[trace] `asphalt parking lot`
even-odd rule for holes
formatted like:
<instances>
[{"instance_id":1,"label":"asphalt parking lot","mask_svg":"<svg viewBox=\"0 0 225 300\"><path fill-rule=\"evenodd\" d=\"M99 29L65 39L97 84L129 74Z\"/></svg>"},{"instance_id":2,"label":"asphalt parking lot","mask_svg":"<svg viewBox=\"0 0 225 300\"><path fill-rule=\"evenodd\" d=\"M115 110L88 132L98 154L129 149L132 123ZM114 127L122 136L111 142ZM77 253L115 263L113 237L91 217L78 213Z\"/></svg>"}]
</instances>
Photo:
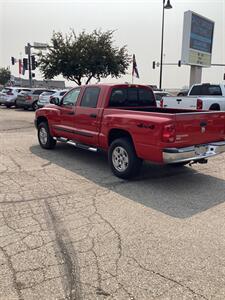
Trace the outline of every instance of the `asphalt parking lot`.
<instances>
[{"instance_id":1,"label":"asphalt parking lot","mask_svg":"<svg viewBox=\"0 0 225 300\"><path fill-rule=\"evenodd\" d=\"M76 149L69 145L59 144L54 151L43 150L39 147L33 122L35 112L0 107L0 300L65 299L72 300L101 299L135 300L154 299L225 299L225 155L214 158L206 165L178 168L153 166L145 162L140 177L132 181L123 181L113 176L108 168L107 159L103 154L91 153Z\"/></svg>"}]
</instances>

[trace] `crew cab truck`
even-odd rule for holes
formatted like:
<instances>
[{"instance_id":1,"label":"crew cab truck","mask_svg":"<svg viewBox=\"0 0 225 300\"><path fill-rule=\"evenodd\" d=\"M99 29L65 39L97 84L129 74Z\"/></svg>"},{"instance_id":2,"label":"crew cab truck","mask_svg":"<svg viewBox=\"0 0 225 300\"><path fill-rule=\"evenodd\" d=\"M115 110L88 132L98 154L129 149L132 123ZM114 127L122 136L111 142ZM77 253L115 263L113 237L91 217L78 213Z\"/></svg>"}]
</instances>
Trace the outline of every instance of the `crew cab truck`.
<instances>
[{"instance_id":1,"label":"crew cab truck","mask_svg":"<svg viewBox=\"0 0 225 300\"><path fill-rule=\"evenodd\" d=\"M51 149L55 147L57 141L64 142L86 150L97 151L101 149L108 152L109 165L116 176L126 179L136 175L140 169L143 160L161 164L185 164L191 162L197 162L204 163L210 157L225 152L225 112L207 112L178 109L156 108L156 101L152 89L146 86L140 85L118 84L114 85L104 84L77 87L67 92L61 100L52 99L50 104L37 110L35 114L35 124L37 129L40 146L46 149Z\"/></svg>"},{"instance_id":2,"label":"crew cab truck","mask_svg":"<svg viewBox=\"0 0 225 300\"><path fill-rule=\"evenodd\" d=\"M163 97L160 103L160 107L173 108L191 109L214 110L218 110L225 111L225 84L214 84L205 83L201 84L196 84L191 87L189 91L187 96L183 97L178 96L176 97Z\"/></svg>"}]
</instances>

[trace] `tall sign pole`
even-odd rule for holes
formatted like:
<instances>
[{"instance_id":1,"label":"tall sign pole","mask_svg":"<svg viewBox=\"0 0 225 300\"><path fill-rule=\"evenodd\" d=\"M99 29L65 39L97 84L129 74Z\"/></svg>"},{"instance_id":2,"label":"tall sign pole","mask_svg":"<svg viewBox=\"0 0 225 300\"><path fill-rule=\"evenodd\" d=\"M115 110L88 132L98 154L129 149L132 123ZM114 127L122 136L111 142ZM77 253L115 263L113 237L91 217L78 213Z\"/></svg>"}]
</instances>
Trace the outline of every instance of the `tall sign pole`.
<instances>
[{"instance_id":1,"label":"tall sign pole","mask_svg":"<svg viewBox=\"0 0 225 300\"><path fill-rule=\"evenodd\" d=\"M29 42L27 45L28 54L27 52L28 56L28 63L29 79L29 85L31 89L32 87L32 77L31 62L31 46Z\"/></svg>"}]
</instances>

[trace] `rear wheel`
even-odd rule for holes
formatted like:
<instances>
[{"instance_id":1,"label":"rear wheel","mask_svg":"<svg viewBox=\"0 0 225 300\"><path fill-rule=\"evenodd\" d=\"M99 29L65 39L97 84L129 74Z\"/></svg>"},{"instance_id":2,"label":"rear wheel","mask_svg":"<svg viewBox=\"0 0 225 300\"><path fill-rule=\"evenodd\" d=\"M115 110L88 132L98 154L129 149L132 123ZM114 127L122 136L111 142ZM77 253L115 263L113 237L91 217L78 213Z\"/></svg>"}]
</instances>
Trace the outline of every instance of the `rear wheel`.
<instances>
[{"instance_id":1,"label":"rear wheel","mask_svg":"<svg viewBox=\"0 0 225 300\"><path fill-rule=\"evenodd\" d=\"M122 139L117 139L112 142L110 146L108 158L109 158L109 163L112 171L116 176L124 179L128 179L138 175L139 172L141 167L142 161L142 160L137 157L134 147L131 141L127 138L120 138Z\"/></svg>"},{"instance_id":2,"label":"rear wheel","mask_svg":"<svg viewBox=\"0 0 225 300\"><path fill-rule=\"evenodd\" d=\"M40 146L45 149L52 149L54 148L56 144L56 140L54 140L50 133L48 125L46 122L43 122L38 125L38 138Z\"/></svg>"},{"instance_id":3,"label":"rear wheel","mask_svg":"<svg viewBox=\"0 0 225 300\"><path fill-rule=\"evenodd\" d=\"M5 105L7 109L8 107L8 110L11 106L12 105L7 105L9 104Z\"/></svg>"}]
</instances>

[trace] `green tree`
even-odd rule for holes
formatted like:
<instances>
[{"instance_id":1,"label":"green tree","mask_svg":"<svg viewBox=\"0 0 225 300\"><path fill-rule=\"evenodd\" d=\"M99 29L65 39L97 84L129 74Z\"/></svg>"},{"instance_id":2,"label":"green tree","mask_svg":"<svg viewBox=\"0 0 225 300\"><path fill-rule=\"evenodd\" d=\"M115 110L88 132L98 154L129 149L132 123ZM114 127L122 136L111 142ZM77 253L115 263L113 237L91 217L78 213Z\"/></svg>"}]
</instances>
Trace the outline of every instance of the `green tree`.
<instances>
[{"instance_id":1,"label":"green tree","mask_svg":"<svg viewBox=\"0 0 225 300\"><path fill-rule=\"evenodd\" d=\"M0 68L0 83L1 85L5 85L10 79L11 77L11 73L9 69L5 68Z\"/></svg>"},{"instance_id":2,"label":"green tree","mask_svg":"<svg viewBox=\"0 0 225 300\"><path fill-rule=\"evenodd\" d=\"M105 78L111 75L113 77L117 78L126 73L126 69L128 68L130 61L126 46L120 48L113 46L113 35L114 31L108 31L104 32L96 30L89 34L84 31L77 35L72 31L64 37L61 32L54 32L47 53L40 55L39 66L43 74L46 79L51 79L60 74L68 80L74 81L76 84L81 85L83 80L85 84L88 84L92 78L94 78L100 81L100 78Z\"/></svg>"}]
</instances>

